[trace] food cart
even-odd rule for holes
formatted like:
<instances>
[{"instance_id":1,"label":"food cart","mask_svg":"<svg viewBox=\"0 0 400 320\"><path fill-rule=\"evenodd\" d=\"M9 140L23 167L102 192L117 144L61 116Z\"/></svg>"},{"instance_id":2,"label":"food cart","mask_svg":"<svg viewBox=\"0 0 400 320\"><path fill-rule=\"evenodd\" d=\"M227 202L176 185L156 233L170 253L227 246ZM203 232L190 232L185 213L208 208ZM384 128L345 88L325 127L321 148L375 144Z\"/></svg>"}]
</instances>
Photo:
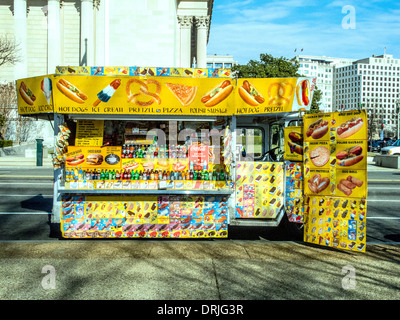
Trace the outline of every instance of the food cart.
<instances>
[{"instance_id":1,"label":"food cart","mask_svg":"<svg viewBox=\"0 0 400 320\"><path fill-rule=\"evenodd\" d=\"M20 115L50 118L54 123L55 151L53 160L54 170L54 193L52 222L60 223L62 236L66 238L229 238L228 226L278 226L286 213L292 223L305 224L304 241L356 251L365 251L366 157L362 158L366 149L366 126L356 133L354 142L340 138L336 131L341 129L335 125L357 117L366 123L365 112L357 110L351 113L337 113L306 115L300 113L310 109L316 78L235 79L229 70L205 69L120 67L84 67L57 67L56 74L17 80L19 111ZM339 163L359 155L356 170L339 170ZM348 215L343 213L349 203ZM340 205L343 210L333 210Z\"/></svg>"}]
</instances>

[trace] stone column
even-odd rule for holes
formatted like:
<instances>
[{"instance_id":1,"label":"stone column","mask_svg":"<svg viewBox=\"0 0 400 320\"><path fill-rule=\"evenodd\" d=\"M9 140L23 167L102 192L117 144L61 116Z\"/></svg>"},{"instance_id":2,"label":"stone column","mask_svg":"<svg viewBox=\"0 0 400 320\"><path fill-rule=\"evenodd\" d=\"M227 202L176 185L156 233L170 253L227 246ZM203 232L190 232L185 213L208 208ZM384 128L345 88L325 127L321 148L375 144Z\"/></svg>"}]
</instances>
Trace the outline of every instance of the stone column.
<instances>
[{"instance_id":1,"label":"stone column","mask_svg":"<svg viewBox=\"0 0 400 320\"><path fill-rule=\"evenodd\" d=\"M48 0L47 23L48 30L47 39L47 52L48 56L47 61L47 73L51 74L55 73L56 67L61 64L61 35L60 12L60 0Z\"/></svg>"},{"instance_id":2,"label":"stone column","mask_svg":"<svg viewBox=\"0 0 400 320\"><path fill-rule=\"evenodd\" d=\"M206 68L207 66L207 40L208 30L210 18L209 16L197 16L195 17L195 21L197 32L197 50L196 54L197 58L197 68Z\"/></svg>"},{"instance_id":3,"label":"stone column","mask_svg":"<svg viewBox=\"0 0 400 320\"><path fill-rule=\"evenodd\" d=\"M191 55L191 29L193 22L193 17L191 16L178 16L178 21L180 25L180 67L186 68L190 68L191 67L191 63L190 59Z\"/></svg>"},{"instance_id":4,"label":"stone column","mask_svg":"<svg viewBox=\"0 0 400 320\"><path fill-rule=\"evenodd\" d=\"M27 70L27 8L27 0L14 0L13 6L14 10L14 30L15 40L17 44L19 44L17 48L20 61L14 65L14 79L26 78L28 73Z\"/></svg>"},{"instance_id":5,"label":"stone column","mask_svg":"<svg viewBox=\"0 0 400 320\"><path fill-rule=\"evenodd\" d=\"M106 23L105 21L106 17L106 12L105 1L96 0L94 1L95 5L94 13L95 15L94 31L95 39L94 62L94 66L105 66L106 48L105 44L106 38L105 40L106 34L106 27L105 29Z\"/></svg>"},{"instance_id":6,"label":"stone column","mask_svg":"<svg viewBox=\"0 0 400 320\"><path fill-rule=\"evenodd\" d=\"M93 14L93 0L81 0L81 21L80 44L80 65L93 66L94 62L94 37Z\"/></svg>"}]
</instances>

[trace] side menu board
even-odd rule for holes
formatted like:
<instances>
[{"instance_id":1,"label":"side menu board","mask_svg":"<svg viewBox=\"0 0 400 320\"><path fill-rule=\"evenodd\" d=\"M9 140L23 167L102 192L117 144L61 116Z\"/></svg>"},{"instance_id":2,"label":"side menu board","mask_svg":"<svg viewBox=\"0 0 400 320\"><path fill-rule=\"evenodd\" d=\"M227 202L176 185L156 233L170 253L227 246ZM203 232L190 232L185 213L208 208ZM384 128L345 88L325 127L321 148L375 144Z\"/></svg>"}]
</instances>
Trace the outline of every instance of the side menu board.
<instances>
[{"instance_id":1,"label":"side menu board","mask_svg":"<svg viewBox=\"0 0 400 320\"><path fill-rule=\"evenodd\" d=\"M365 110L304 115L305 140L304 145L304 194L310 196L306 200L305 212L308 216L305 231L305 241L346 249L365 251L365 237L361 237L360 243L355 242L354 234L360 233L361 228L365 231L365 212L367 192L367 119ZM340 217L341 221L337 220L339 212L327 206L340 201L347 204L343 208L349 210ZM315 215L319 216L318 221L326 227L315 228ZM354 209L362 202L363 210L359 212ZM353 208L346 207L350 202L354 203ZM354 229L350 234L349 225ZM320 221L323 215L327 220ZM356 217L363 216L362 220ZM335 224L329 225L335 220Z\"/></svg>"},{"instance_id":2,"label":"side menu board","mask_svg":"<svg viewBox=\"0 0 400 320\"><path fill-rule=\"evenodd\" d=\"M103 142L104 120L77 120L76 142L76 146L102 146Z\"/></svg>"}]
</instances>

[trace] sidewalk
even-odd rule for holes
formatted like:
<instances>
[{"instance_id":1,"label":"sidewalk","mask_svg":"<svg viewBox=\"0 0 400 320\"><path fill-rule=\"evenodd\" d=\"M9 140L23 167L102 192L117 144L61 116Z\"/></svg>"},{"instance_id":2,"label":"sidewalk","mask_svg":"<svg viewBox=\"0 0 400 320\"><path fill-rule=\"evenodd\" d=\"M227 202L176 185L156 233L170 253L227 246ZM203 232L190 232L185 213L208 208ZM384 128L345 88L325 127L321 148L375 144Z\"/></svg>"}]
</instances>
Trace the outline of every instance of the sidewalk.
<instances>
[{"instance_id":1,"label":"sidewalk","mask_svg":"<svg viewBox=\"0 0 400 320\"><path fill-rule=\"evenodd\" d=\"M370 245L365 254L349 253L297 243L289 243L262 241L150 241L143 240L131 241L77 241L40 242L0 242L0 299L71 300L128 300L163 300L159 305L169 304L168 300L228 300L305 299L320 300L329 299L364 300L377 299L398 300L399 296L400 279L398 275L398 263L400 248L395 246ZM356 279L353 290L343 290L343 282L346 278L342 268L349 266L355 270ZM44 280L50 280L52 276L54 288L43 287ZM157 308L149 313L155 314Z\"/></svg>"},{"instance_id":2,"label":"sidewalk","mask_svg":"<svg viewBox=\"0 0 400 320\"><path fill-rule=\"evenodd\" d=\"M28 158L21 156L3 156L1 157L0 158L0 167L26 167L24 168L36 167L36 158ZM45 167L49 168L52 167L52 162L51 158L43 158L43 166L41 167Z\"/></svg>"}]
</instances>

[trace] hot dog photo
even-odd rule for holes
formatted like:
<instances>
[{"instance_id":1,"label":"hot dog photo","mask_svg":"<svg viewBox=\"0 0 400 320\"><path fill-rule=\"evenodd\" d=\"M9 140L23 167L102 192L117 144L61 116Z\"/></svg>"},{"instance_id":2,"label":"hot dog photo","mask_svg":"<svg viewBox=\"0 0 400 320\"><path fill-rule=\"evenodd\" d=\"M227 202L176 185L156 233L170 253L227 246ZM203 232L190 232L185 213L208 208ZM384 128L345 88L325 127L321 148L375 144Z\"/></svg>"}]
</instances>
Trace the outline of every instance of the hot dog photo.
<instances>
[{"instance_id":1,"label":"hot dog photo","mask_svg":"<svg viewBox=\"0 0 400 320\"><path fill-rule=\"evenodd\" d=\"M311 104L311 100L310 98L311 96L310 81L307 79L303 80L300 80L297 85L296 88L296 97L298 105L301 106L307 107Z\"/></svg>"},{"instance_id":2,"label":"hot dog photo","mask_svg":"<svg viewBox=\"0 0 400 320\"><path fill-rule=\"evenodd\" d=\"M355 141L351 143L344 143L338 142L336 146L336 152L335 156L336 160L336 168L340 168L345 169L345 168L354 169L366 169L366 156L367 148L365 139L359 141Z\"/></svg>"},{"instance_id":3,"label":"hot dog photo","mask_svg":"<svg viewBox=\"0 0 400 320\"><path fill-rule=\"evenodd\" d=\"M239 86L238 91L240 96L243 100L245 102L249 105L252 106L257 106L265 102L265 98L263 96L248 80L244 80L241 86Z\"/></svg>"},{"instance_id":4,"label":"hot dog photo","mask_svg":"<svg viewBox=\"0 0 400 320\"><path fill-rule=\"evenodd\" d=\"M325 114L321 113L322 114L314 114L304 115L304 119L305 141L326 140L329 140L329 135L331 115L330 113Z\"/></svg>"},{"instance_id":5,"label":"hot dog photo","mask_svg":"<svg viewBox=\"0 0 400 320\"><path fill-rule=\"evenodd\" d=\"M230 95L233 90L233 86L230 80L224 80L224 81L220 83L215 87L202 96L201 101L206 107L210 107L214 106L218 104L224 100Z\"/></svg>"},{"instance_id":6,"label":"hot dog photo","mask_svg":"<svg viewBox=\"0 0 400 320\"><path fill-rule=\"evenodd\" d=\"M61 78L56 83L56 85L59 91L67 97L73 101L82 104L88 99L87 95L70 82L65 79Z\"/></svg>"},{"instance_id":7,"label":"hot dog photo","mask_svg":"<svg viewBox=\"0 0 400 320\"><path fill-rule=\"evenodd\" d=\"M19 89L19 93L22 98L27 104L32 105L33 105L36 99L36 97L32 91L26 84L24 81L21 81Z\"/></svg>"},{"instance_id":8,"label":"hot dog photo","mask_svg":"<svg viewBox=\"0 0 400 320\"><path fill-rule=\"evenodd\" d=\"M350 140L367 139L367 121L365 109L360 111L352 111L348 112L336 113L334 115L336 134L338 140Z\"/></svg>"},{"instance_id":9,"label":"hot dog photo","mask_svg":"<svg viewBox=\"0 0 400 320\"><path fill-rule=\"evenodd\" d=\"M288 127L284 129L285 145L285 151L284 158L287 160L295 160L300 161L303 159L304 149L303 144L303 140L302 127Z\"/></svg>"}]
</instances>

